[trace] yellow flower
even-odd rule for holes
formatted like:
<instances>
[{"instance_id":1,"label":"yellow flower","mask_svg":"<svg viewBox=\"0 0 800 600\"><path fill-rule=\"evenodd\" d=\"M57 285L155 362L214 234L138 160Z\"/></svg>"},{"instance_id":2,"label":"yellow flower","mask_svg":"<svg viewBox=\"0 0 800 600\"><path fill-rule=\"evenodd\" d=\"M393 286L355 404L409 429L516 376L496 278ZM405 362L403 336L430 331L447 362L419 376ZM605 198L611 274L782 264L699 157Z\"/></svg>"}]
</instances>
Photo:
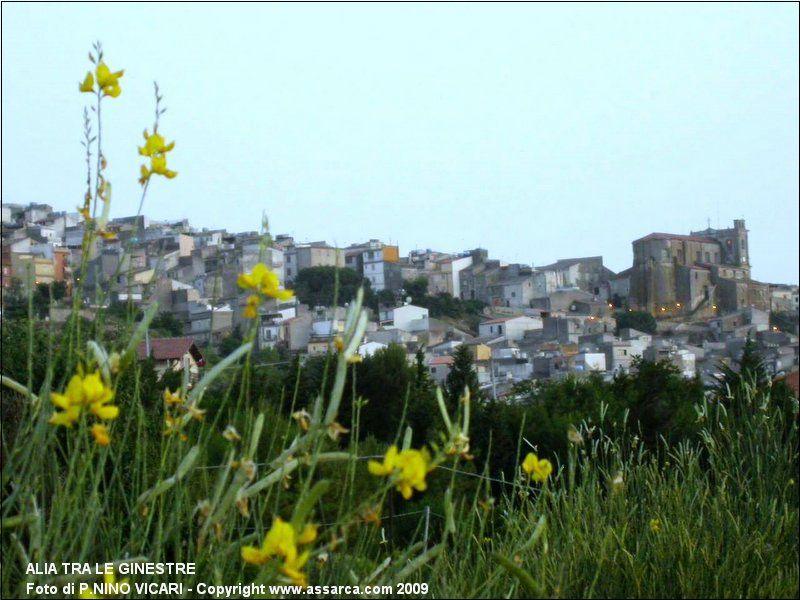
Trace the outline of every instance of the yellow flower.
<instances>
[{"instance_id":1,"label":"yellow flower","mask_svg":"<svg viewBox=\"0 0 800 600\"><path fill-rule=\"evenodd\" d=\"M83 381L83 389L85 396L85 403L89 405L91 412L100 419L105 420L112 420L117 418L119 413L119 407L107 404L113 399L114 394L113 390L105 385L98 371L86 376Z\"/></svg>"},{"instance_id":2,"label":"yellow flower","mask_svg":"<svg viewBox=\"0 0 800 600\"><path fill-rule=\"evenodd\" d=\"M83 408L88 406L91 412L100 419L109 420L117 418L119 411L119 407L107 404L113 399L114 391L104 383L99 372L95 372L85 376L74 374L63 394L51 393L51 400L54 405L63 410L52 414L49 423L69 427L77 421Z\"/></svg>"},{"instance_id":3,"label":"yellow flower","mask_svg":"<svg viewBox=\"0 0 800 600\"><path fill-rule=\"evenodd\" d=\"M139 182L142 186L148 181L151 174L149 170L145 165L140 165L140 174Z\"/></svg>"},{"instance_id":4,"label":"yellow flower","mask_svg":"<svg viewBox=\"0 0 800 600\"><path fill-rule=\"evenodd\" d=\"M174 141L166 145L164 137L157 133L149 134L145 129L144 136L146 141L144 146L138 148L139 155L151 157L155 155L160 155L171 151L175 145Z\"/></svg>"},{"instance_id":5,"label":"yellow flower","mask_svg":"<svg viewBox=\"0 0 800 600\"><path fill-rule=\"evenodd\" d=\"M262 263L258 263L253 268L252 273L243 273L238 276L237 281L240 288L254 290L264 295L272 297L281 300L287 300L295 296L291 290L285 290L280 288L280 283L277 275Z\"/></svg>"},{"instance_id":6,"label":"yellow flower","mask_svg":"<svg viewBox=\"0 0 800 600\"><path fill-rule=\"evenodd\" d=\"M259 297L253 294L248 296L247 300L247 304L243 310L243 316L248 319L255 319L258 315L258 308L260 301Z\"/></svg>"},{"instance_id":7,"label":"yellow flower","mask_svg":"<svg viewBox=\"0 0 800 600\"><path fill-rule=\"evenodd\" d=\"M79 91L83 93L89 93L94 91L94 79L93 75L90 70L86 75L86 76L83 82L79 86Z\"/></svg>"},{"instance_id":8,"label":"yellow flower","mask_svg":"<svg viewBox=\"0 0 800 600\"><path fill-rule=\"evenodd\" d=\"M297 585L305 586L307 579L302 571L311 553L307 550L298 554L298 546L310 544L317 539L317 525L308 524L299 532L288 522L283 521L280 517L276 517L261 547L245 546L241 548L241 557L247 563L257 565L263 565L273 557L279 557L284 560L279 570Z\"/></svg>"},{"instance_id":9,"label":"yellow flower","mask_svg":"<svg viewBox=\"0 0 800 600\"><path fill-rule=\"evenodd\" d=\"M525 458L522 464L522 468L525 473L532 477L534 481L541 482L546 481L552 471L552 465L550 461L546 459L539 459L536 454L528 453Z\"/></svg>"},{"instance_id":10,"label":"yellow flower","mask_svg":"<svg viewBox=\"0 0 800 600\"><path fill-rule=\"evenodd\" d=\"M177 176L177 172L167 169L167 160L165 155L153 155L151 158L150 174L156 174L161 175L169 179L171 179Z\"/></svg>"},{"instance_id":11,"label":"yellow flower","mask_svg":"<svg viewBox=\"0 0 800 600\"><path fill-rule=\"evenodd\" d=\"M286 558L280 569L282 573L291 579L294 585L303 587L307 586L307 579L305 574L301 570L307 562L310 555L310 551L306 551L301 554L293 558Z\"/></svg>"},{"instance_id":12,"label":"yellow flower","mask_svg":"<svg viewBox=\"0 0 800 600\"><path fill-rule=\"evenodd\" d=\"M302 545L306 545L312 543L317 539L318 531L318 526L313 524L308 523L299 534L297 540L298 544Z\"/></svg>"},{"instance_id":13,"label":"yellow flower","mask_svg":"<svg viewBox=\"0 0 800 600\"><path fill-rule=\"evenodd\" d=\"M397 464L398 449L396 445L391 445L387 451L382 463L371 459L368 463L368 471L372 474L378 476L388 476L392 474Z\"/></svg>"},{"instance_id":14,"label":"yellow flower","mask_svg":"<svg viewBox=\"0 0 800 600\"><path fill-rule=\"evenodd\" d=\"M654 533L659 533L661 529L661 524L660 519L654 518L649 521L649 526L650 530Z\"/></svg>"},{"instance_id":15,"label":"yellow flower","mask_svg":"<svg viewBox=\"0 0 800 600\"><path fill-rule=\"evenodd\" d=\"M378 476L395 476L396 489L407 500L411 498L414 490L424 491L428 488L425 479L427 474L432 468L427 450L418 450L410 449L399 452L396 446L392 445L388 450L382 463L372 460L368 464L368 469L371 474Z\"/></svg>"},{"instance_id":16,"label":"yellow flower","mask_svg":"<svg viewBox=\"0 0 800 600\"><path fill-rule=\"evenodd\" d=\"M169 406L182 404L183 400L177 390L173 393L168 388L164 390L163 397L165 405Z\"/></svg>"},{"instance_id":17,"label":"yellow flower","mask_svg":"<svg viewBox=\"0 0 800 600\"><path fill-rule=\"evenodd\" d=\"M93 437L96 443L101 446L108 446L111 440L109 431L106 425L99 423L97 423L92 426L91 431Z\"/></svg>"},{"instance_id":18,"label":"yellow flower","mask_svg":"<svg viewBox=\"0 0 800 600\"><path fill-rule=\"evenodd\" d=\"M70 428L80 418L81 407L73 405L63 406L55 400L54 395L51 395L51 399L55 405L65 409L54 413L49 420L50 424L63 426Z\"/></svg>"},{"instance_id":19,"label":"yellow flower","mask_svg":"<svg viewBox=\"0 0 800 600\"><path fill-rule=\"evenodd\" d=\"M96 76L98 85L104 94L108 96L115 97L119 96L121 92L118 80L124 75L124 69L113 73L103 61L96 67Z\"/></svg>"}]
</instances>

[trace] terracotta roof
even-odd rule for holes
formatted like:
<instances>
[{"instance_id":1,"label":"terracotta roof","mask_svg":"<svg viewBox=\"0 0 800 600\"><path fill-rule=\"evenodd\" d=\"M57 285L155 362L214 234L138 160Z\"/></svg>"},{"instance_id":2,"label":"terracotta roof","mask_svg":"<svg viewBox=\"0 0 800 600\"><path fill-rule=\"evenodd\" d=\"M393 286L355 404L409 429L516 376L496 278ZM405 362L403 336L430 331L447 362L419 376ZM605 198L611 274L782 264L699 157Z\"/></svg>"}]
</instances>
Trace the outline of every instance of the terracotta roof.
<instances>
[{"instance_id":1,"label":"terracotta roof","mask_svg":"<svg viewBox=\"0 0 800 600\"><path fill-rule=\"evenodd\" d=\"M435 357L430 360L429 365L452 365L455 359L451 356L438 356L440 357Z\"/></svg>"},{"instance_id":2,"label":"terracotta roof","mask_svg":"<svg viewBox=\"0 0 800 600\"><path fill-rule=\"evenodd\" d=\"M638 239L633 242L634 243L642 241L657 240L691 241L709 243L719 243L719 241L713 238L701 236L660 233L653 233Z\"/></svg>"},{"instance_id":3,"label":"terracotta roof","mask_svg":"<svg viewBox=\"0 0 800 600\"><path fill-rule=\"evenodd\" d=\"M793 391L796 397L800 395L800 371L793 371L785 376L785 381L787 384Z\"/></svg>"},{"instance_id":4,"label":"terracotta roof","mask_svg":"<svg viewBox=\"0 0 800 600\"><path fill-rule=\"evenodd\" d=\"M191 353L194 359L198 362L204 360L202 355L191 337L178 337L174 338L154 338L150 340L150 356L156 360L176 360L182 358L185 353ZM142 341L139 345L137 352L139 360L147 359L146 342Z\"/></svg>"}]
</instances>

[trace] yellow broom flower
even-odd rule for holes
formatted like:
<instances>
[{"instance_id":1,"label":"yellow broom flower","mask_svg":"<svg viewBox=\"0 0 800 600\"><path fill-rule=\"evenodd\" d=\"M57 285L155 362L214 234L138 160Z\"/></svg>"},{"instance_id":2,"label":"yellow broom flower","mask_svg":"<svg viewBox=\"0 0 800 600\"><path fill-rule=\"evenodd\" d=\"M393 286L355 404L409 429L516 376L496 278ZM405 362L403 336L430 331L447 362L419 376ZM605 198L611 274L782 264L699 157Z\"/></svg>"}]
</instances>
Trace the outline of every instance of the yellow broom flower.
<instances>
[{"instance_id":1,"label":"yellow broom flower","mask_svg":"<svg viewBox=\"0 0 800 600\"><path fill-rule=\"evenodd\" d=\"M307 582L305 574L302 570L311 554L308 550L298 553L298 546L312 544L317 539L317 525L308 524L299 532L288 522L283 521L280 517L276 517L261 546L245 546L241 548L241 557L247 563L257 565L263 565L273 557L279 557L284 560L280 568L282 573L291 579L295 585L305 586Z\"/></svg>"},{"instance_id":2,"label":"yellow broom flower","mask_svg":"<svg viewBox=\"0 0 800 600\"><path fill-rule=\"evenodd\" d=\"M167 159L165 155L153 155L151 158L150 174L156 174L161 175L169 179L176 177L178 173L167 168Z\"/></svg>"},{"instance_id":3,"label":"yellow broom flower","mask_svg":"<svg viewBox=\"0 0 800 600\"><path fill-rule=\"evenodd\" d=\"M83 82L79 84L79 91L83 93L90 93L94 91L94 78L93 74L89 71L86 76Z\"/></svg>"},{"instance_id":4,"label":"yellow broom flower","mask_svg":"<svg viewBox=\"0 0 800 600\"><path fill-rule=\"evenodd\" d=\"M124 75L124 69L113 73L110 69L103 61L96 67L96 77L98 85L105 96L116 97L120 95L121 91L118 80Z\"/></svg>"},{"instance_id":5,"label":"yellow broom flower","mask_svg":"<svg viewBox=\"0 0 800 600\"><path fill-rule=\"evenodd\" d=\"M553 469L551 462L546 459L539 459L535 453L528 453L525 458L522 464L522 468L525 473L535 481L540 482L546 481Z\"/></svg>"},{"instance_id":6,"label":"yellow broom flower","mask_svg":"<svg viewBox=\"0 0 800 600\"><path fill-rule=\"evenodd\" d=\"M174 141L169 144L165 144L165 138L156 132L150 134L145 130L144 134L145 142L144 146L138 148L138 151L141 156L151 157L155 155L165 154L173 149L175 145Z\"/></svg>"},{"instance_id":7,"label":"yellow broom flower","mask_svg":"<svg viewBox=\"0 0 800 600\"><path fill-rule=\"evenodd\" d=\"M243 311L243 316L248 319L255 319L258 315L258 307L260 303L260 300L258 296L254 294L248 296L246 305Z\"/></svg>"},{"instance_id":8,"label":"yellow broom flower","mask_svg":"<svg viewBox=\"0 0 800 600\"><path fill-rule=\"evenodd\" d=\"M110 435L109 429L106 425L99 423L95 423L91 429L91 433L96 443L101 446L108 446L111 440Z\"/></svg>"},{"instance_id":9,"label":"yellow broom flower","mask_svg":"<svg viewBox=\"0 0 800 600\"><path fill-rule=\"evenodd\" d=\"M424 491L428 488L424 477L433 469L427 449L419 450L409 449L399 452L396 446L392 445L387 451L382 463L371 459L368 464L368 469L371 474L378 476L395 476L396 489L407 500L411 498L414 490L419 491Z\"/></svg>"},{"instance_id":10,"label":"yellow broom flower","mask_svg":"<svg viewBox=\"0 0 800 600\"><path fill-rule=\"evenodd\" d=\"M251 289L264 295L268 296L281 300L287 300L295 296L291 290L281 289L278 276L263 263L258 263L253 268L252 273L243 273L238 276L237 281L239 287L243 289Z\"/></svg>"}]
</instances>

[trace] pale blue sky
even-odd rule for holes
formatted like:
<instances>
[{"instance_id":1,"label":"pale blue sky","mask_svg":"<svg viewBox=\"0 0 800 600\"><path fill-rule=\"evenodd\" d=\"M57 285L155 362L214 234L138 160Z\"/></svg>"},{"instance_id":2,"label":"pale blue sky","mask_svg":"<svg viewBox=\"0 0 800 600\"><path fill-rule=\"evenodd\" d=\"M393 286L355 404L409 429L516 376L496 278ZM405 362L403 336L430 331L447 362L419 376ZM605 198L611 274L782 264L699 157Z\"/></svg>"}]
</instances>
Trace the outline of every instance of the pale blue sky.
<instances>
[{"instance_id":1,"label":"pale blue sky","mask_svg":"<svg viewBox=\"0 0 800 600\"><path fill-rule=\"evenodd\" d=\"M195 226L257 230L262 210L269 214L273 232L345 244L375 237L400 243L402 254L417 247L456 251L482 245L496 258L542 265L563 257L601 254L614 271L631 266L631 240L654 231L684 233L744 217L750 230L754 276L760 280L798 283L798 5L754 5L409 5L41 5L2 5L2 201L50 203L61 209L74 209L83 194L82 109L89 96L78 93L92 40L102 39L112 69L125 68L122 96L106 104L104 127L110 179L114 184L113 217L135 213L139 195L137 145L152 116L152 80L157 79L167 99L162 133L178 142L169 162L180 176L153 184L144 212L156 219L188 217Z\"/></svg>"}]
</instances>

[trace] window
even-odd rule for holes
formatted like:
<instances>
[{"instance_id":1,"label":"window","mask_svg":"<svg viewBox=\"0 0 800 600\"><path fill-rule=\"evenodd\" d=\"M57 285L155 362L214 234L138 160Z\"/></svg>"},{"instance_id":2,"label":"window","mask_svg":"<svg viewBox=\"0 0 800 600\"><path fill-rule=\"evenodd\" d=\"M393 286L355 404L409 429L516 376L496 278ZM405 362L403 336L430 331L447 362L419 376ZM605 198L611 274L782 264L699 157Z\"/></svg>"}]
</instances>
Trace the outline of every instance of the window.
<instances>
[{"instance_id":1,"label":"window","mask_svg":"<svg viewBox=\"0 0 800 600\"><path fill-rule=\"evenodd\" d=\"M701 253L700 251L696 251L696 262L701 262Z\"/></svg>"},{"instance_id":2,"label":"window","mask_svg":"<svg viewBox=\"0 0 800 600\"><path fill-rule=\"evenodd\" d=\"M710 263L710 252L705 252L705 261L706 263Z\"/></svg>"},{"instance_id":3,"label":"window","mask_svg":"<svg viewBox=\"0 0 800 600\"><path fill-rule=\"evenodd\" d=\"M499 325L498 328L498 333L501 334L502 334L503 330L502 332L502 325Z\"/></svg>"}]
</instances>

